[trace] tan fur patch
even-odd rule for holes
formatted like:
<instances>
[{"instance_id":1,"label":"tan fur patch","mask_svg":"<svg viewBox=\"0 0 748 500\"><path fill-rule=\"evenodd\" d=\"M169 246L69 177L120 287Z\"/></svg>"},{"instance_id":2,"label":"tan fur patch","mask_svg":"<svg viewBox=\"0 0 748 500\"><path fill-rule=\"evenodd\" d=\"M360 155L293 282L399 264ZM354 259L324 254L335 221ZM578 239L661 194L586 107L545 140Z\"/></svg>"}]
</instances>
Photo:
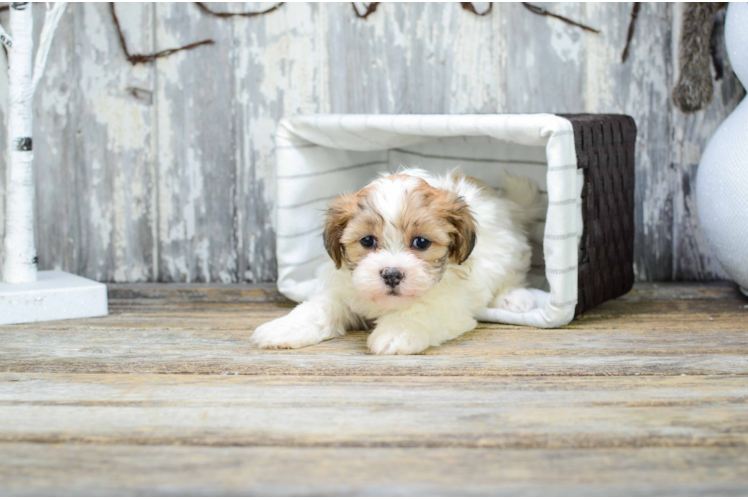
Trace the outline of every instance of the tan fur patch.
<instances>
[{"instance_id":1,"label":"tan fur patch","mask_svg":"<svg viewBox=\"0 0 748 500\"><path fill-rule=\"evenodd\" d=\"M385 221L372 200L373 190L381 188L376 185L370 185L355 194L341 196L329 207L324 235L326 249L339 269L344 262L352 270L368 253L381 249L385 224L390 222L402 234L402 246L424 261L432 273L438 274L442 272L449 257L456 263L462 263L470 254L475 244L475 222L466 203L454 193L432 187L425 181L418 178L416 187L407 191L403 210L395 221ZM431 246L424 250L413 248L412 243L417 236L431 241ZM379 242L375 248L366 248L361 243L361 239L371 235ZM407 175L395 174L388 177L393 180L410 179Z\"/></svg>"},{"instance_id":2,"label":"tan fur patch","mask_svg":"<svg viewBox=\"0 0 748 500\"><path fill-rule=\"evenodd\" d=\"M350 221L344 232L341 242L344 248L344 258L349 269L354 269L358 262L366 256L369 252L376 251L381 243L381 237L384 225L384 220L378 212L364 203L358 214ZM378 242L377 246L373 248L366 248L360 242L365 236L373 236Z\"/></svg>"},{"instance_id":3,"label":"tan fur patch","mask_svg":"<svg viewBox=\"0 0 748 500\"><path fill-rule=\"evenodd\" d=\"M486 188L487 186L484 181L481 180L474 177L459 173L452 175L452 177L456 182L464 178L466 180L470 183L482 188Z\"/></svg>"},{"instance_id":4,"label":"tan fur patch","mask_svg":"<svg viewBox=\"0 0 748 500\"><path fill-rule=\"evenodd\" d=\"M341 244L341 239L344 231L349 222L357 214L360 193L354 193L340 196L328 207L326 223L323 234L324 243L327 251L338 269L342 266L344 250Z\"/></svg>"},{"instance_id":5,"label":"tan fur patch","mask_svg":"<svg viewBox=\"0 0 748 500\"><path fill-rule=\"evenodd\" d=\"M433 242L429 250L417 252L422 254L424 259L431 261L438 255L440 259L448 252L455 262L460 263L467 259L475 244L475 223L466 202L454 193L445 190L434 188L422 180L419 187L408 194L408 202L400 221L401 229L409 246L415 237L423 237ZM433 247L442 248L443 252L432 252Z\"/></svg>"},{"instance_id":6,"label":"tan fur patch","mask_svg":"<svg viewBox=\"0 0 748 500\"><path fill-rule=\"evenodd\" d=\"M369 250L360 245L352 244L369 235L375 235L374 232L381 232L382 218L371 206L367 195L373 190L373 186L368 186L355 193L339 196L327 209L327 219L324 232L324 242L328 253L339 270L344 259L349 267L354 266ZM361 235L355 238L355 234Z\"/></svg>"}]
</instances>

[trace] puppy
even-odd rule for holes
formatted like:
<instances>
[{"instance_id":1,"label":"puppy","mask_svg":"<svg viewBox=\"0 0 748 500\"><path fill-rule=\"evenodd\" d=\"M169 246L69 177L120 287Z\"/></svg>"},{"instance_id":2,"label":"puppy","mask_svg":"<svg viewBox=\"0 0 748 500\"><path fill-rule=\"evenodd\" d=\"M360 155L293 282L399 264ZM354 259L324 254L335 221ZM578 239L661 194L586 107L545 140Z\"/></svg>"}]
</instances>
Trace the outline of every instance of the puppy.
<instances>
[{"instance_id":1,"label":"puppy","mask_svg":"<svg viewBox=\"0 0 748 500\"><path fill-rule=\"evenodd\" d=\"M421 169L406 169L397 174L381 176L357 193L342 196L329 206L323 237L330 260L321 271L323 290L296 307L287 315L260 326L250 338L254 346L264 348L300 348L343 335L349 330L375 328L366 341L373 354L415 354L476 328L475 313L488 306L522 313L535 307L535 298L525 287L532 254L524 228L537 214L538 188L529 180L505 175L505 194L501 197L478 181L456 171L446 176L435 176Z\"/></svg>"}]
</instances>

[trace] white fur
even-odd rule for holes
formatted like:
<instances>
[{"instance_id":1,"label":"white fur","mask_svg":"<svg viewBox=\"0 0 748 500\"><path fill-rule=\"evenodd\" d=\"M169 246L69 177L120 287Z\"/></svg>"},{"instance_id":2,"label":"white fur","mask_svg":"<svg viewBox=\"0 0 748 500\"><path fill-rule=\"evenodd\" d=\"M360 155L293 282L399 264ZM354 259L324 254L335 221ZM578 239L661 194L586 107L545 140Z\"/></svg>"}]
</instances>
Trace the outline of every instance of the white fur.
<instances>
[{"instance_id":1,"label":"white fur","mask_svg":"<svg viewBox=\"0 0 748 500\"><path fill-rule=\"evenodd\" d=\"M523 226L535 216L537 209L537 188L530 181L505 175L505 197L499 197L490 189L481 187L460 175L435 176L421 169L404 169L401 174L421 178L434 187L454 192L465 199L476 221L477 243L469 258L461 264L448 263L441 277L430 275L402 243L402 236L389 221L396 220L406 201L407 190L416 184L410 179L384 177L375 180L375 206L385 220L383 249L363 258L352 273L346 266L336 270L331 260L321 271L324 290L298 306L288 315L265 324L256 329L251 339L253 345L265 348L295 348L314 344L343 334L349 329L361 326L365 320L373 320L376 326L366 343L373 354L414 354L452 339L476 327L475 314L486 306L503 308L515 312L524 312L536 307L533 295L525 289L531 254ZM386 267L398 267L405 270L406 277L401 286L401 297L387 297L387 288L379 278L379 271Z\"/></svg>"},{"instance_id":2,"label":"white fur","mask_svg":"<svg viewBox=\"0 0 748 500\"><path fill-rule=\"evenodd\" d=\"M377 306L386 309L403 309L413 304L438 282L438 277L430 274L422 268L420 259L411 253L401 251L397 253L385 250L372 254L361 262L352 274L352 284L357 292ZM389 289L380 276L380 271L386 268L400 268L407 277L399 287L400 297L392 297L388 295Z\"/></svg>"}]
</instances>

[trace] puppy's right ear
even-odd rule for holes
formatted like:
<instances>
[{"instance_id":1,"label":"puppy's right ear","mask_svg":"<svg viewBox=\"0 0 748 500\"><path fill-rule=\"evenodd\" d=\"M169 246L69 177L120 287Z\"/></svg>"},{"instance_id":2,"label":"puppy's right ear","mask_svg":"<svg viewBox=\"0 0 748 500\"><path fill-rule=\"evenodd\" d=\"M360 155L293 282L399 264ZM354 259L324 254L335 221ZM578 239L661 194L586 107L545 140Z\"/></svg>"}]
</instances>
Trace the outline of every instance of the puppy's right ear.
<instances>
[{"instance_id":1,"label":"puppy's right ear","mask_svg":"<svg viewBox=\"0 0 748 500\"><path fill-rule=\"evenodd\" d=\"M328 208L327 213L327 218L323 234L325 247L328 253L336 265L336 269L340 269L344 255L344 249L341 243L341 239L346 226L356 213L357 201L357 195L342 195L335 200Z\"/></svg>"}]
</instances>

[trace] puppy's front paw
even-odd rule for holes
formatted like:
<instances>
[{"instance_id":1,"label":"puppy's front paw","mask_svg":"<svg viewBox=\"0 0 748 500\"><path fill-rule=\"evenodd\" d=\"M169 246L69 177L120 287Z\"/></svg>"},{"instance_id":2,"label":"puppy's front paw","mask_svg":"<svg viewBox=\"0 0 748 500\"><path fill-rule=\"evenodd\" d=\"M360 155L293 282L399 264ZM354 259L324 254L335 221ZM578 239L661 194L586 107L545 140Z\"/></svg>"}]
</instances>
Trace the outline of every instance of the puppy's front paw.
<instances>
[{"instance_id":1,"label":"puppy's front paw","mask_svg":"<svg viewBox=\"0 0 748 500\"><path fill-rule=\"evenodd\" d=\"M531 310L536 307L536 302L534 296L529 290L522 288L518 288L495 298L490 305L491 307L503 309L517 313L523 313Z\"/></svg>"},{"instance_id":2,"label":"puppy's front paw","mask_svg":"<svg viewBox=\"0 0 748 500\"><path fill-rule=\"evenodd\" d=\"M391 355L398 354L404 355L422 352L430 346L428 335L406 330L375 329L370 335L367 340L367 345L372 353L378 355L387 354Z\"/></svg>"},{"instance_id":3,"label":"puppy's front paw","mask_svg":"<svg viewBox=\"0 0 748 500\"><path fill-rule=\"evenodd\" d=\"M292 315L288 315L274 320L259 326L254 332L250 338L250 344L254 347L268 349L294 349L317 344L326 338L320 327L304 318Z\"/></svg>"}]
</instances>

